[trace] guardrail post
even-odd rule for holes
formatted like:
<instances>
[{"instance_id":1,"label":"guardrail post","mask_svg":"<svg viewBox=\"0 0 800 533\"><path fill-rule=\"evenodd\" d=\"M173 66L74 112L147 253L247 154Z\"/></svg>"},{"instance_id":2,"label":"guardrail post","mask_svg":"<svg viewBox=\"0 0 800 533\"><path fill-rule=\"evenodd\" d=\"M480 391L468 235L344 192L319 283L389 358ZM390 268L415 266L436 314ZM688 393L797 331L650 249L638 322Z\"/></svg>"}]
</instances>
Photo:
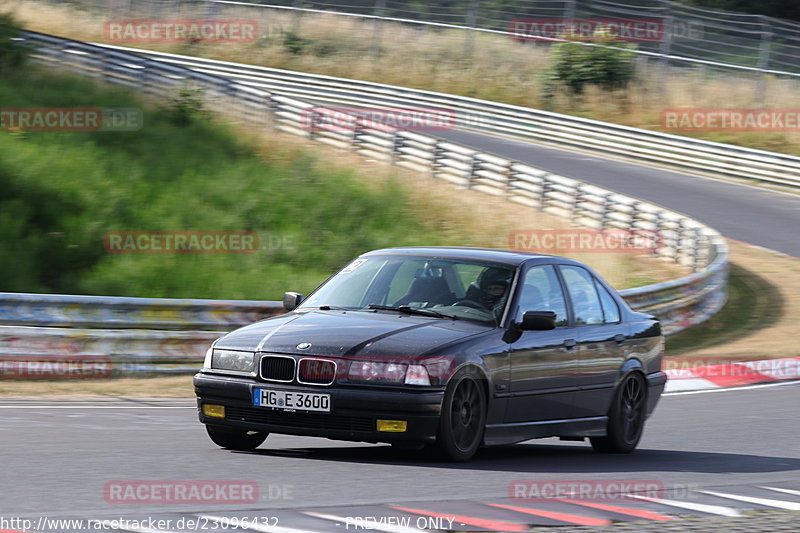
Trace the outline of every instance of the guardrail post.
<instances>
[{"instance_id":1,"label":"guardrail post","mask_svg":"<svg viewBox=\"0 0 800 533\"><path fill-rule=\"evenodd\" d=\"M694 251L694 256L692 268L693 272L696 272L703 268L707 267L710 262L710 241L708 236L704 234L701 228L695 228L694 244L693 253Z\"/></svg>"},{"instance_id":2,"label":"guardrail post","mask_svg":"<svg viewBox=\"0 0 800 533\"><path fill-rule=\"evenodd\" d=\"M374 14L376 18L373 19L374 23L373 36L371 48L371 54L374 58L380 56L381 52L382 31L383 27L383 20L386 4L386 0L376 0L374 8Z\"/></svg>"},{"instance_id":3,"label":"guardrail post","mask_svg":"<svg viewBox=\"0 0 800 533\"><path fill-rule=\"evenodd\" d=\"M603 230L607 229L609 222L610 217L609 216L612 211L612 206L611 197L614 193L607 193L602 196L603 199L601 216L600 221L600 229Z\"/></svg>"},{"instance_id":4,"label":"guardrail post","mask_svg":"<svg viewBox=\"0 0 800 533\"><path fill-rule=\"evenodd\" d=\"M467 58L471 58L474 50L475 28L477 20L477 15L480 4L480 0L471 0L466 19L466 25L469 29L465 38L464 49L464 56Z\"/></svg>"},{"instance_id":5,"label":"guardrail post","mask_svg":"<svg viewBox=\"0 0 800 533\"><path fill-rule=\"evenodd\" d=\"M548 178L546 173L542 178L541 191L539 199L538 211L543 211L546 206L547 198L552 188L552 184Z\"/></svg>"},{"instance_id":6,"label":"guardrail post","mask_svg":"<svg viewBox=\"0 0 800 533\"><path fill-rule=\"evenodd\" d=\"M580 184L575 187L575 192L571 202L570 211L570 220L571 224L575 225L581 214L580 205L583 193L583 186L584 185Z\"/></svg>"},{"instance_id":7,"label":"guardrail post","mask_svg":"<svg viewBox=\"0 0 800 533\"><path fill-rule=\"evenodd\" d=\"M465 186L466 189L471 189L473 185L475 174L478 168L479 164L477 157L478 152L474 152L471 156L469 166L470 167L468 172L466 185Z\"/></svg>"},{"instance_id":8,"label":"guardrail post","mask_svg":"<svg viewBox=\"0 0 800 533\"><path fill-rule=\"evenodd\" d=\"M639 202L634 202L631 206L630 220L628 227L628 231L631 232L637 227L637 223L640 218L641 211Z\"/></svg>"},{"instance_id":9,"label":"guardrail post","mask_svg":"<svg viewBox=\"0 0 800 533\"><path fill-rule=\"evenodd\" d=\"M676 252L676 262L680 264L681 258L686 257L693 259L693 254L690 242L694 236L692 235L686 219L682 217L679 222L678 233L678 240Z\"/></svg>"},{"instance_id":10,"label":"guardrail post","mask_svg":"<svg viewBox=\"0 0 800 533\"><path fill-rule=\"evenodd\" d=\"M291 31L295 34L299 32L302 14L302 0L292 0L292 6L294 10L292 18L292 29Z\"/></svg>"},{"instance_id":11,"label":"guardrail post","mask_svg":"<svg viewBox=\"0 0 800 533\"><path fill-rule=\"evenodd\" d=\"M363 134L364 125L362 123L360 118L356 118L353 123L353 129L351 137L351 146L352 150L357 151L362 143L361 137Z\"/></svg>"},{"instance_id":12,"label":"guardrail post","mask_svg":"<svg viewBox=\"0 0 800 533\"><path fill-rule=\"evenodd\" d=\"M654 250L654 254L658 256L666 256L667 254L668 245L665 232L668 229L664 219L663 212L659 209L655 214L655 219L654 223L656 227L656 231L658 236L659 244Z\"/></svg>"},{"instance_id":13,"label":"guardrail post","mask_svg":"<svg viewBox=\"0 0 800 533\"><path fill-rule=\"evenodd\" d=\"M439 161L444 151L439 144L443 141L436 139L433 145L432 156L430 164L430 177L435 179L437 171L440 167Z\"/></svg>"},{"instance_id":14,"label":"guardrail post","mask_svg":"<svg viewBox=\"0 0 800 533\"><path fill-rule=\"evenodd\" d=\"M505 198L507 199L511 196L515 186L514 184L517 173L514 169L515 161L511 161L506 165L505 176Z\"/></svg>"},{"instance_id":15,"label":"guardrail post","mask_svg":"<svg viewBox=\"0 0 800 533\"><path fill-rule=\"evenodd\" d=\"M318 123L320 119L321 113L312 110L307 113L306 116L309 120L308 134L307 137L309 140L313 140L317 137L316 132L316 128Z\"/></svg>"},{"instance_id":16,"label":"guardrail post","mask_svg":"<svg viewBox=\"0 0 800 533\"><path fill-rule=\"evenodd\" d=\"M392 165L396 164L397 160L401 156L400 148L404 146L402 137L400 135L400 130L394 130L392 138L391 159L390 161Z\"/></svg>"},{"instance_id":17,"label":"guardrail post","mask_svg":"<svg viewBox=\"0 0 800 533\"><path fill-rule=\"evenodd\" d=\"M660 74L660 82L659 87L663 90L668 72L669 64L669 55L671 51L671 47L674 29L674 16L672 12L671 0L662 0L661 4L663 25L663 37L659 51L661 57Z\"/></svg>"},{"instance_id":18,"label":"guardrail post","mask_svg":"<svg viewBox=\"0 0 800 533\"><path fill-rule=\"evenodd\" d=\"M761 40L759 52L758 67L759 71L759 79L757 84L755 101L757 106L763 106L765 102L766 84L766 75L765 71L768 69L769 65L773 35L771 26L768 17L761 15L760 17L762 28Z\"/></svg>"}]
</instances>

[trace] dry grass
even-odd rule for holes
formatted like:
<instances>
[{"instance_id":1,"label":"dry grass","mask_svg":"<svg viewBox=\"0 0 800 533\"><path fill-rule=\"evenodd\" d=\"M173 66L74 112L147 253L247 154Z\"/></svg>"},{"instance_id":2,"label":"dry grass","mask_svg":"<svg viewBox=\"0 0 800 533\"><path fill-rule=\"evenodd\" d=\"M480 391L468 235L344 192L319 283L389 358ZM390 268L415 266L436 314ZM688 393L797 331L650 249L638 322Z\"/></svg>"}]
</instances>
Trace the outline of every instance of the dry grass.
<instances>
[{"instance_id":1,"label":"dry grass","mask_svg":"<svg viewBox=\"0 0 800 533\"><path fill-rule=\"evenodd\" d=\"M513 231L535 229L552 229L569 230L574 228L566 219L478 191L457 189L453 185L410 170L368 160L352 152L340 150L295 136L260 130L246 129L252 142L260 147L263 157L271 159L278 158L290 160L313 148L319 168L345 168L353 170L353 175L367 184L390 180L401 183L409 196L411 213L430 224L437 224L436 228L445 238L452 237L454 241L467 236L473 246L496 248L509 248L509 236ZM587 263L616 288L621 289L674 279L690 272L687 268L643 254L597 252L593 253L570 253L560 254Z\"/></svg>"},{"instance_id":2,"label":"dry grass","mask_svg":"<svg viewBox=\"0 0 800 533\"><path fill-rule=\"evenodd\" d=\"M45 397L49 398L106 397L160 397L175 398L194 397L194 392L191 375L155 377L75 380L31 380L23 381L3 380L0 389L0 397Z\"/></svg>"},{"instance_id":3,"label":"dry grass","mask_svg":"<svg viewBox=\"0 0 800 533\"><path fill-rule=\"evenodd\" d=\"M546 48L528 43L516 43L503 36L481 34L475 35L474 56L466 57L463 31L417 29L393 23L384 25L379 58L372 55L373 24L354 18L317 14L305 14L297 25L292 15L277 10L228 7L218 12L219 17L259 20L262 37L255 43L145 44L134 45L145 48L294 70L366 80L445 92L555 111L633 126L659 130L661 109L686 107L707 108L800 107L800 93L797 82L772 78L766 80L766 98L763 104L755 102L757 81L742 74L734 76L694 69L673 70L665 77L658 68L641 66L639 80L624 91L607 92L590 88L581 101L562 93L548 103L541 98L542 74L550 62ZM103 41L103 24L110 18L130 18L130 13L87 12L68 7L7 0L0 5L10 6L29 29L83 40ZM800 155L800 133L765 132L709 133L698 132L692 136ZM294 30L309 42L300 54L291 53L284 44L285 32ZM164 14L170 18L187 17L202 18L208 15L206 8L198 11ZM139 13L144 18L153 14Z\"/></svg>"},{"instance_id":4,"label":"dry grass","mask_svg":"<svg viewBox=\"0 0 800 533\"><path fill-rule=\"evenodd\" d=\"M702 364L717 361L734 361L768 359L800 356L800 344L795 344L791 339L795 338L800 317L800 259L735 241L730 243L732 264L728 304L725 309L707 323L682 333L667 342L667 354L672 353L675 361L690 361Z\"/></svg>"}]
</instances>

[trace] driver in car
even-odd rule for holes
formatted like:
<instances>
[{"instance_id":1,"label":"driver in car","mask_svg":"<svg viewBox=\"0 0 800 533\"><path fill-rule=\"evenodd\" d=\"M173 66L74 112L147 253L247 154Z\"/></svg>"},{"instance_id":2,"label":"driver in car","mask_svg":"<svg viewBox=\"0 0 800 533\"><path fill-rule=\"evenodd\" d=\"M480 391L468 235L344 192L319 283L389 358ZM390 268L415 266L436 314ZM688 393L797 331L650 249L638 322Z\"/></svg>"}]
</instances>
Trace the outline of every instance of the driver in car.
<instances>
[{"instance_id":1,"label":"driver in car","mask_svg":"<svg viewBox=\"0 0 800 533\"><path fill-rule=\"evenodd\" d=\"M484 305L487 309L495 311L498 305L502 307L505 301L505 297L509 287L509 281L505 272L501 272L490 276L484 275L480 284L481 294L479 298L479 302Z\"/></svg>"},{"instance_id":2,"label":"driver in car","mask_svg":"<svg viewBox=\"0 0 800 533\"><path fill-rule=\"evenodd\" d=\"M466 298L482 306L496 315L501 314L508 295L510 284L511 272L506 269L490 267L483 271L479 277L477 283L472 284L467 293Z\"/></svg>"}]
</instances>

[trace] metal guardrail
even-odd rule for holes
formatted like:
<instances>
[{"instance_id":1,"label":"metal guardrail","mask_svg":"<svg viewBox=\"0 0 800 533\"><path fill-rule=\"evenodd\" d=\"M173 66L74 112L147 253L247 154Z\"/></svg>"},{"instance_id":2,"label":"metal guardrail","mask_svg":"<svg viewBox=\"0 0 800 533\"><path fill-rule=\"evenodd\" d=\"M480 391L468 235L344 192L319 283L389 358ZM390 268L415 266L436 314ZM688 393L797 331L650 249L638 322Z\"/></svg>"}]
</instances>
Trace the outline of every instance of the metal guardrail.
<instances>
[{"instance_id":1,"label":"metal guardrail","mask_svg":"<svg viewBox=\"0 0 800 533\"><path fill-rule=\"evenodd\" d=\"M452 112L457 127L491 134L523 138L542 144L583 151L651 165L717 177L743 179L800 190L800 157L608 123L556 113L455 95L342 78L297 72L110 45L99 45L111 51L136 54L170 64L190 68L197 72L222 77L243 86L320 103L332 103L349 105L434 107Z\"/></svg>"},{"instance_id":2,"label":"metal guardrail","mask_svg":"<svg viewBox=\"0 0 800 533\"><path fill-rule=\"evenodd\" d=\"M663 258L692 267L696 273L669 282L620 291L634 308L659 316L668 335L707 319L724 304L728 256L727 244L716 231L679 213L569 178L418 133L382 127L370 127L358 116L352 117L352 128L308 128L308 114L327 110L311 102L262 90L228 79L129 52L26 31L24 39L35 47L33 60L103 80L138 88L148 94L166 96L183 87L203 88L208 106L259 126L269 126L415 170L460 186L500 196L525 207L565 216L576 224L593 228L657 232L663 239L656 253ZM278 311L276 302L234 302L70 296L0 294L0 323L9 324L0 327L0 355L34 356L38 354L109 355L122 372L186 369L185 363L199 362L211 340L223 332ZM198 331L218 326L220 331ZM110 323L118 329L105 329Z\"/></svg>"}]
</instances>

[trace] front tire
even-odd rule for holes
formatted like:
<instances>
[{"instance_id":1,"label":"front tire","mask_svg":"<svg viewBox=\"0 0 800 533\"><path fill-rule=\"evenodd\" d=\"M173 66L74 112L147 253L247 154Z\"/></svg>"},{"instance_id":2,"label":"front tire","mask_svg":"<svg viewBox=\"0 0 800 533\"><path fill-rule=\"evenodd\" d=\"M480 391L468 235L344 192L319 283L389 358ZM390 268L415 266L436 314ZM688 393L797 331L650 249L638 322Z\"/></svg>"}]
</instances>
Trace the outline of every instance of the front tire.
<instances>
[{"instance_id":1,"label":"front tire","mask_svg":"<svg viewBox=\"0 0 800 533\"><path fill-rule=\"evenodd\" d=\"M481 445L485 428L487 399L484 388L477 372L466 370L459 373L450 380L443 402L436 442L436 446L440 454L447 460L462 462L471 459L475 454Z\"/></svg>"},{"instance_id":2,"label":"front tire","mask_svg":"<svg viewBox=\"0 0 800 533\"><path fill-rule=\"evenodd\" d=\"M206 425L207 432L212 441L219 446L226 449L240 451L250 451L254 450L264 442L269 434L267 433L258 433L217 427Z\"/></svg>"},{"instance_id":3,"label":"front tire","mask_svg":"<svg viewBox=\"0 0 800 533\"><path fill-rule=\"evenodd\" d=\"M606 453L630 453L636 448L643 432L645 419L646 393L644 379L637 371L626 377L617 390L609 412L609 417L607 427L607 437L590 437L591 444L595 451Z\"/></svg>"}]
</instances>

